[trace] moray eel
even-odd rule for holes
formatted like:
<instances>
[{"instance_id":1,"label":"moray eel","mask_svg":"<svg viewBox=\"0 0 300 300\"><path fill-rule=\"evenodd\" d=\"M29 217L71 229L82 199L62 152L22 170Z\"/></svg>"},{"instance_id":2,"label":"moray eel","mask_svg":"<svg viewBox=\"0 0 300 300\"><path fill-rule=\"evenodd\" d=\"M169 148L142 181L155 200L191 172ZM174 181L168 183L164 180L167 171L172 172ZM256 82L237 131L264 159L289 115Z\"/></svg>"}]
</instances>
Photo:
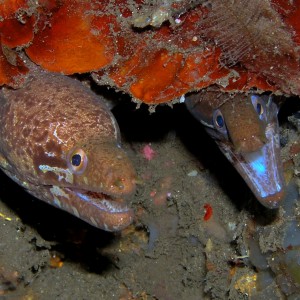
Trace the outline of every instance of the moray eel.
<instances>
[{"instance_id":1,"label":"moray eel","mask_svg":"<svg viewBox=\"0 0 300 300\"><path fill-rule=\"evenodd\" d=\"M252 94L248 95L240 94L230 96L224 93L212 91L205 91L186 96L186 104L191 113L206 126L206 130L216 141L220 149L244 179L258 200L265 206L269 208L276 208L284 197L285 186L280 156L279 129L277 117L278 109L271 96Z\"/></svg>"},{"instance_id":2,"label":"moray eel","mask_svg":"<svg viewBox=\"0 0 300 300\"><path fill-rule=\"evenodd\" d=\"M125 152L121 149L119 128L113 116L102 100L80 82L62 75L40 71L34 71L30 76L25 84L19 89L2 88L0 92L0 167L6 174L23 187L32 195L46 202L70 213L96 227L109 231L121 230L133 221L133 211L127 205L124 199L132 194L135 190L135 183L136 173Z\"/></svg>"}]
</instances>

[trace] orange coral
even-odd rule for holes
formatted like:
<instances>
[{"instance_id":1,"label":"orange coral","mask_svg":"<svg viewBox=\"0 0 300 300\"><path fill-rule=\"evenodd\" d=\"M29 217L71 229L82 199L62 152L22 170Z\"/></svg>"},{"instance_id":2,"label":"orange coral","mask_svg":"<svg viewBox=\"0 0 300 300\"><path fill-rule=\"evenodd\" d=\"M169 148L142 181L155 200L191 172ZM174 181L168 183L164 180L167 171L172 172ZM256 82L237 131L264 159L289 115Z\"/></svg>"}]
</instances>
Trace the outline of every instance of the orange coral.
<instances>
[{"instance_id":1,"label":"orange coral","mask_svg":"<svg viewBox=\"0 0 300 300\"><path fill-rule=\"evenodd\" d=\"M109 31L109 27L114 19L110 16L98 16L96 21L92 13L88 13L92 8L90 2L73 1L71 2L66 1L65 4L59 7L52 8L51 14L41 16L38 25L39 30L35 36L32 45L26 49L26 52L32 60L46 69L51 71L62 72L66 74L81 73L96 70L110 63L115 54L113 49L112 38Z\"/></svg>"},{"instance_id":2,"label":"orange coral","mask_svg":"<svg viewBox=\"0 0 300 300\"><path fill-rule=\"evenodd\" d=\"M233 67L222 63L223 48L215 45L212 41L211 33L207 34L203 21L210 14L209 10L199 5L178 15L175 26L161 20L155 29L149 27L134 29L132 23L144 2L140 0L133 1L125 0L110 1L56 0L43 1L38 5L25 0L4 0L0 8L0 15L3 20L0 24L1 45L0 58L0 84L17 86L19 76L28 71L13 48L23 48L32 61L40 65L47 70L69 74L97 71L93 76L101 83L108 83L146 103L159 103L169 101L186 93L217 84L222 91L246 91L253 87L263 90L300 94L300 77L299 54L295 47L300 44L300 0L289 2L282 0L270 0L271 8L275 14L279 15L286 26L285 30L292 40L285 48L286 52L281 55L275 54L269 58L260 52L256 59L249 55L245 57ZM172 5L172 9L184 10L184 1ZM216 37L222 39L222 33L217 32ZM216 6L220 1L216 0Z\"/></svg>"},{"instance_id":3,"label":"orange coral","mask_svg":"<svg viewBox=\"0 0 300 300\"><path fill-rule=\"evenodd\" d=\"M290 26L294 33L293 39L299 46L300 44L300 2L299 0L295 0L291 2L290 1L280 0L273 0L271 1L275 4L279 11L286 24Z\"/></svg>"},{"instance_id":4,"label":"orange coral","mask_svg":"<svg viewBox=\"0 0 300 300\"><path fill-rule=\"evenodd\" d=\"M18 46L22 46L28 44L32 40L33 36L33 32L35 17L31 11L30 11L26 0L5 0L1 1L0 12L0 17L3 19L0 23L1 43L8 47L13 48Z\"/></svg>"},{"instance_id":5,"label":"orange coral","mask_svg":"<svg viewBox=\"0 0 300 300\"><path fill-rule=\"evenodd\" d=\"M138 99L142 99L146 102L150 102L157 97L163 101L166 93L168 95L168 90L173 83L174 83L177 72L180 70L182 59L182 54L178 53L172 54L168 53L164 48L162 50L155 52L153 56L143 68L140 68L139 72L136 73L136 81L132 84L130 88L130 92ZM155 68L152 66L155 65Z\"/></svg>"},{"instance_id":6,"label":"orange coral","mask_svg":"<svg viewBox=\"0 0 300 300\"><path fill-rule=\"evenodd\" d=\"M24 64L14 51L10 49L15 47L25 45L31 41L33 37L33 32L34 16L27 16L26 9L28 8L25 0L21 1L16 1L6 0L1 2L0 12L0 16L3 20L0 24L0 85L6 84L15 87L17 87L22 80L22 76L29 70L24 65Z\"/></svg>"},{"instance_id":7,"label":"orange coral","mask_svg":"<svg viewBox=\"0 0 300 300\"><path fill-rule=\"evenodd\" d=\"M1 3L0 10L0 14L2 18L9 18L13 16L17 10L25 8L27 8L27 1L25 0L2 0Z\"/></svg>"}]
</instances>

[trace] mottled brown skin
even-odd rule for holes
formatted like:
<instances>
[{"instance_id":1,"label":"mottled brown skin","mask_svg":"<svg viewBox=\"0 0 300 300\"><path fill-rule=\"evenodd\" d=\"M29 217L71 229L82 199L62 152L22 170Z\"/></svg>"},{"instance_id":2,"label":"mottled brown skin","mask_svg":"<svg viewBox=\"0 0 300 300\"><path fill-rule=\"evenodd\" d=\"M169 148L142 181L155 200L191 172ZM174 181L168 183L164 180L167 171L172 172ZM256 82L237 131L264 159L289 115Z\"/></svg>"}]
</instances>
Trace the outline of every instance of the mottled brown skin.
<instances>
[{"instance_id":1,"label":"mottled brown skin","mask_svg":"<svg viewBox=\"0 0 300 300\"><path fill-rule=\"evenodd\" d=\"M125 153L120 146L120 136L118 127L112 114L99 98L80 82L62 75L35 70L22 88L16 90L3 88L0 95L0 165L4 172L21 185L30 193L38 198L69 212L97 227L111 231L119 230L130 224L133 219L133 213L121 198L131 195L135 189L135 171ZM78 150L83 151L87 163L82 173L73 169L71 161L72 154Z\"/></svg>"},{"instance_id":2,"label":"mottled brown skin","mask_svg":"<svg viewBox=\"0 0 300 300\"><path fill-rule=\"evenodd\" d=\"M231 140L237 152L252 152L256 151L262 147L266 143L265 128L265 124L261 121L259 119L258 115L253 106L251 102L247 101L247 95L240 95L237 97L235 97L230 101L225 102L220 108L221 111L226 122L226 126L228 131L230 135Z\"/></svg>"},{"instance_id":3,"label":"mottled brown skin","mask_svg":"<svg viewBox=\"0 0 300 300\"><path fill-rule=\"evenodd\" d=\"M249 96L245 94L239 94L231 95L215 91L206 90L202 92L192 94L187 97L188 101L188 105L195 116L204 124L208 126L214 126L213 121L213 112L218 108L226 121L226 127L234 148L237 152L252 152L257 150L263 146L266 142L265 132L265 125L259 118L250 100L248 101Z\"/></svg>"}]
</instances>

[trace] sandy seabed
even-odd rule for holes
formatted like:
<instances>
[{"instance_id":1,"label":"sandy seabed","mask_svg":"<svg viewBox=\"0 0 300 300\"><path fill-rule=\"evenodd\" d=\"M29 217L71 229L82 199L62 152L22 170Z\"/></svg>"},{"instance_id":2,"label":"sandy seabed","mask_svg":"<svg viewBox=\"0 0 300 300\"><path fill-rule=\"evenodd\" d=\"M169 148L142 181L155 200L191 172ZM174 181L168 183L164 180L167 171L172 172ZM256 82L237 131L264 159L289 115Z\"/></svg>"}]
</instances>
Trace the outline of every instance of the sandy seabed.
<instances>
[{"instance_id":1,"label":"sandy seabed","mask_svg":"<svg viewBox=\"0 0 300 300\"><path fill-rule=\"evenodd\" d=\"M138 172L139 184L131 202L136 212L136 222L123 232L115 234L102 231L92 227L70 215L33 198L1 173L0 198L0 299L157 299L161 300L198 299L261 299L267 297L271 299L284 299L286 293L297 294L300 289L296 283L287 291L278 283L281 275L290 268L280 269L263 263L280 254L287 225L286 220L297 220L298 205L294 203L295 209L285 218L286 207L272 212L259 204L243 181L221 153L200 124L190 116L183 105L157 107L156 112L150 115L145 105L136 111L135 104L125 100L113 110L120 125L124 145ZM299 132L294 124L286 118L300 109L297 105L288 105L283 114L281 128L282 154L285 165L285 174L288 182L294 182L299 168L297 153L292 157L290 149L299 139ZM143 149L147 144L154 152L153 159L147 160L143 155ZM264 275L272 279L263 281Z\"/></svg>"}]
</instances>

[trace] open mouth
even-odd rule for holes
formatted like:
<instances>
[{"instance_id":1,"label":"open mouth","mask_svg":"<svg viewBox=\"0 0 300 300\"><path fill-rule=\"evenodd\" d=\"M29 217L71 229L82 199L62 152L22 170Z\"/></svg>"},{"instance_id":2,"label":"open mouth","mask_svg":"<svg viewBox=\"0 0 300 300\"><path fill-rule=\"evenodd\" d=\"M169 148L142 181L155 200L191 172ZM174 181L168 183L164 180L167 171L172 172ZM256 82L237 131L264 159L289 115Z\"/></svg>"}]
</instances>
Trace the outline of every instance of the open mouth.
<instances>
[{"instance_id":1,"label":"open mouth","mask_svg":"<svg viewBox=\"0 0 300 300\"><path fill-rule=\"evenodd\" d=\"M84 201L88 201L98 209L105 211L112 214L116 213L123 213L130 210L124 200L120 198L112 198L112 196L107 195L103 193L81 190L72 189L72 191L76 193L78 197Z\"/></svg>"},{"instance_id":2,"label":"open mouth","mask_svg":"<svg viewBox=\"0 0 300 300\"><path fill-rule=\"evenodd\" d=\"M55 205L96 227L108 231L118 231L123 229L132 223L134 215L133 210L129 208L125 200L121 198L115 198L112 196L97 192L69 187L62 187L52 186L51 192L57 200Z\"/></svg>"},{"instance_id":3,"label":"open mouth","mask_svg":"<svg viewBox=\"0 0 300 300\"><path fill-rule=\"evenodd\" d=\"M242 176L258 200L265 206L269 208L277 208L283 199L284 197L285 184L280 156L280 150L278 130L278 125L273 123L273 126L269 125L266 129L266 135L268 142L257 151L248 153L237 153L231 146L219 141L217 142L220 148L229 160L235 167Z\"/></svg>"}]
</instances>

